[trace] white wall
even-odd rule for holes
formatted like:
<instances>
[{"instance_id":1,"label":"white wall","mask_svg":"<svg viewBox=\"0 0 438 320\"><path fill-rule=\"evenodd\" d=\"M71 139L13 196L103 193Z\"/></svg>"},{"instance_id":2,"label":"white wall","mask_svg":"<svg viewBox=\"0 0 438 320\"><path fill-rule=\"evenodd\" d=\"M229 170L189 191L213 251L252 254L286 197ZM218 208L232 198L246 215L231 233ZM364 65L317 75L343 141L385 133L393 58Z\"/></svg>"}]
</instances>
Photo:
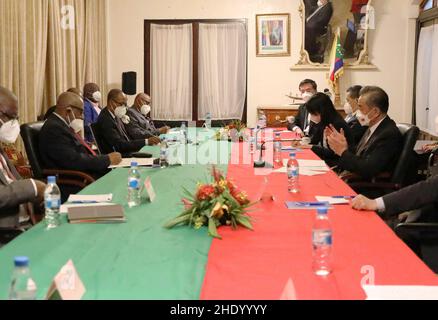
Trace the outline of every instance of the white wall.
<instances>
[{"instance_id":1,"label":"white wall","mask_svg":"<svg viewBox=\"0 0 438 320\"><path fill-rule=\"evenodd\" d=\"M144 35L143 29L144 19L206 19L247 18L249 35L248 80L248 118L251 125L255 119L257 105L282 104L290 103L285 93L295 92L300 81L305 78L312 78L317 81L321 89L328 87L326 77L328 71L291 71L290 69L298 60L301 43L301 22L298 11L299 0L148 0L108 0L108 57L109 61L108 74L110 88L121 87L121 74L125 71L138 71L138 91L144 91ZM376 30L370 31L370 59L379 69L374 71L347 70L341 81L342 91L351 84L378 85L385 89L391 96L390 116L399 121L410 122L412 116L413 64L413 51L415 36L415 20L409 20L412 0L373 0L376 14ZM291 57L256 57L255 32L255 15L266 13L291 13Z\"/></svg>"}]
</instances>

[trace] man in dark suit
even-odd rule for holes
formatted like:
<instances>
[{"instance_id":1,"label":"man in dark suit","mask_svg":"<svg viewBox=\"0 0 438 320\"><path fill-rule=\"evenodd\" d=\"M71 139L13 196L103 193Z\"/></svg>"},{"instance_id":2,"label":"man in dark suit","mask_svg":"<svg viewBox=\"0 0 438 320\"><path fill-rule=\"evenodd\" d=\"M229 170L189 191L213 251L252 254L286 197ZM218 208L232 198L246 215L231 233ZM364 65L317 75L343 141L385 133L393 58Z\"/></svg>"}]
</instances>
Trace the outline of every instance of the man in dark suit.
<instances>
[{"instance_id":1,"label":"man in dark suit","mask_svg":"<svg viewBox=\"0 0 438 320\"><path fill-rule=\"evenodd\" d=\"M299 108L298 113L293 122L288 124L288 130L293 131L297 133L301 136L308 135L312 124L310 120L310 115L306 108L306 102L310 100L317 92L317 86L316 82L310 79L306 79L301 82L299 86L299 90L302 96L304 102Z\"/></svg>"},{"instance_id":2,"label":"man in dark suit","mask_svg":"<svg viewBox=\"0 0 438 320\"><path fill-rule=\"evenodd\" d=\"M38 180L30 179L23 180L7 157L2 148L0 146L0 229L20 229L20 224L27 221L33 209L32 203L39 204L43 203L44 192L46 185ZM0 141L7 143L14 143L18 137L20 130L18 122L18 101L15 95L6 88L0 87Z\"/></svg>"},{"instance_id":3,"label":"man in dark suit","mask_svg":"<svg viewBox=\"0 0 438 320\"><path fill-rule=\"evenodd\" d=\"M42 162L45 169L54 169L75 170L87 173L94 177L98 178L107 173L109 165L116 165L120 163L122 159L120 153L111 153L107 155L97 155L88 145L83 138L83 117L84 107L83 100L77 95L70 93L63 93L58 98L55 112L50 116L43 126L39 135L39 151Z\"/></svg>"},{"instance_id":4,"label":"man in dark suit","mask_svg":"<svg viewBox=\"0 0 438 320\"><path fill-rule=\"evenodd\" d=\"M394 121L387 114L389 107L389 98L385 91L377 87L364 87L361 91L359 101L359 110L358 117L363 125L368 125L369 127L362 138L357 147L355 153L349 150L345 136L334 128L328 129L326 133L330 147L336 154L340 156L339 163L339 168L346 171L348 173L352 173L364 179L369 180L381 173L386 172L391 172L400 154L402 147L402 136Z\"/></svg>"},{"instance_id":5,"label":"man in dark suit","mask_svg":"<svg viewBox=\"0 0 438 320\"><path fill-rule=\"evenodd\" d=\"M98 85L94 83L87 83L84 87L84 114L85 136L85 140L89 143L94 142L93 136L90 127L90 125L96 122L101 111L100 106L101 98L101 94L100 89Z\"/></svg>"},{"instance_id":6,"label":"man in dark suit","mask_svg":"<svg viewBox=\"0 0 438 320\"><path fill-rule=\"evenodd\" d=\"M347 124L350 128L353 138L354 145L357 146L368 128L369 127L361 125L357 117L357 113L359 109L358 101L362 87L363 86L358 85L348 88L347 91L346 102L344 106L344 110L347 116L346 116L345 120Z\"/></svg>"},{"instance_id":7,"label":"man in dark suit","mask_svg":"<svg viewBox=\"0 0 438 320\"><path fill-rule=\"evenodd\" d=\"M151 100L150 96L144 93L141 93L136 96L134 103L132 107L128 109L127 114L129 116L130 120L128 124L125 124L126 131L131 139L140 139L149 138L154 136L158 136L162 134L166 134L170 128L168 127L163 127L159 129L156 128L152 120L149 116L151 112Z\"/></svg>"},{"instance_id":8,"label":"man in dark suit","mask_svg":"<svg viewBox=\"0 0 438 320\"><path fill-rule=\"evenodd\" d=\"M160 138L153 136L147 139L143 138L134 140L130 139L123 124L129 123L130 119L126 114L127 112L127 99L121 89L112 89L108 95L108 102L107 107L103 109L99 116L97 123L97 128L102 141L101 142L102 153L109 153L115 151L119 152L128 158L132 153L137 152L143 147L147 145L155 145L160 143Z\"/></svg>"},{"instance_id":9,"label":"man in dark suit","mask_svg":"<svg viewBox=\"0 0 438 320\"><path fill-rule=\"evenodd\" d=\"M324 55L320 51L320 47L317 41L318 37L319 37L327 33L328 25L333 15L333 7L332 3L328 0L320 0L318 6L315 11L306 18L305 31L305 49L309 54L311 62L315 62L322 63L324 60Z\"/></svg>"}]
</instances>

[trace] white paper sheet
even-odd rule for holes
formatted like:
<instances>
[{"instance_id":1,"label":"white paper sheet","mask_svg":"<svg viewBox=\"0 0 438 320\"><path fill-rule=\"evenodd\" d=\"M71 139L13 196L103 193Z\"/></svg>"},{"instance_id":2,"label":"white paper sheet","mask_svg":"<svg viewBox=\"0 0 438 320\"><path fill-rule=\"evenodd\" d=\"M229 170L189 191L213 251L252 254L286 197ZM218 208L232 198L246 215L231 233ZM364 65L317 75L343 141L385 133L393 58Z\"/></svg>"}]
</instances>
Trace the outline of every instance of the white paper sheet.
<instances>
[{"instance_id":1,"label":"white paper sheet","mask_svg":"<svg viewBox=\"0 0 438 320\"><path fill-rule=\"evenodd\" d=\"M327 202L332 205L348 204L350 203L349 200L342 198L336 198L324 196L315 196L315 199L319 202Z\"/></svg>"},{"instance_id":2,"label":"white paper sheet","mask_svg":"<svg viewBox=\"0 0 438 320\"><path fill-rule=\"evenodd\" d=\"M153 164L154 159L152 158L123 158L121 163L117 165L112 166L108 167L111 169L116 168L122 168L131 167L131 163L133 162L137 162L139 167L146 166L152 166Z\"/></svg>"},{"instance_id":3,"label":"white paper sheet","mask_svg":"<svg viewBox=\"0 0 438 320\"><path fill-rule=\"evenodd\" d=\"M362 286L367 296L367 300L438 300L438 286Z\"/></svg>"},{"instance_id":4,"label":"white paper sheet","mask_svg":"<svg viewBox=\"0 0 438 320\"><path fill-rule=\"evenodd\" d=\"M327 173L329 171L322 168L304 168L300 167L299 172L300 175L305 176L310 176L323 175ZM272 172L277 173L287 173L287 169L286 167L282 167L278 169L276 169Z\"/></svg>"},{"instance_id":5,"label":"white paper sheet","mask_svg":"<svg viewBox=\"0 0 438 320\"><path fill-rule=\"evenodd\" d=\"M101 195L70 195L67 202L96 202L100 203L105 202L111 202L113 197L113 194L103 194Z\"/></svg>"},{"instance_id":6,"label":"white paper sheet","mask_svg":"<svg viewBox=\"0 0 438 320\"><path fill-rule=\"evenodd\" d=\"M63 214L67 214L69 208L78 207L90 207L105 206L109 206L116 205L113 203L90 203L86 204L69 204L61 205L60 209L60 213Z\"/></svg>"}]
</instances>

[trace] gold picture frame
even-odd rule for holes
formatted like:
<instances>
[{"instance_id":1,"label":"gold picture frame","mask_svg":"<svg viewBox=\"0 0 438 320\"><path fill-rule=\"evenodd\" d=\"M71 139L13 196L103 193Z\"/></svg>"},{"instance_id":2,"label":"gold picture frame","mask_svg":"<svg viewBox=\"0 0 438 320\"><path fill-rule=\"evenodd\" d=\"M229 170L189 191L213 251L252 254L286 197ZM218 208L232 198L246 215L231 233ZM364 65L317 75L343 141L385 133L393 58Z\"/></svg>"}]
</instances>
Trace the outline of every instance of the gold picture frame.
<instances>
[{"instance_id":1,"label":"gold picture frame","mask_svg":"<svg viewBox=\"0 0 438 320\"><path fill-rule=\"evenodd\" d=\"M290 13L281 13L277 14L256 14L256 57L279 57L290 56L291 49L290 42Z\"/></svg>"}]
</instances>

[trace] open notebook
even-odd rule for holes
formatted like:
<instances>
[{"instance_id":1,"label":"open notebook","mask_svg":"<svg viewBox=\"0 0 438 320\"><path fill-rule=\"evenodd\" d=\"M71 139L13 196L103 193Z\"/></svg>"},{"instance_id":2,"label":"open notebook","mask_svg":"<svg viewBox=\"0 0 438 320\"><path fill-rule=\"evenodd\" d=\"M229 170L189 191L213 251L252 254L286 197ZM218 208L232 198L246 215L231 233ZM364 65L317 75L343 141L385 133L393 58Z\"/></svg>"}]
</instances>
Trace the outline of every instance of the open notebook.
<instances>
[{"instance_id":1,"label":"open notebook","mask_svg":"<svg viewBox=\"0 0 438 320\"><path fill-rule=\"evenodd\" d=\"M68 209L68 214L67 214L69 222L73 224L86 223L121 223L126 221L123 207L115 204L115 205L100 206L96 206L74 207Z\"/></svg>"}]
</instances>

